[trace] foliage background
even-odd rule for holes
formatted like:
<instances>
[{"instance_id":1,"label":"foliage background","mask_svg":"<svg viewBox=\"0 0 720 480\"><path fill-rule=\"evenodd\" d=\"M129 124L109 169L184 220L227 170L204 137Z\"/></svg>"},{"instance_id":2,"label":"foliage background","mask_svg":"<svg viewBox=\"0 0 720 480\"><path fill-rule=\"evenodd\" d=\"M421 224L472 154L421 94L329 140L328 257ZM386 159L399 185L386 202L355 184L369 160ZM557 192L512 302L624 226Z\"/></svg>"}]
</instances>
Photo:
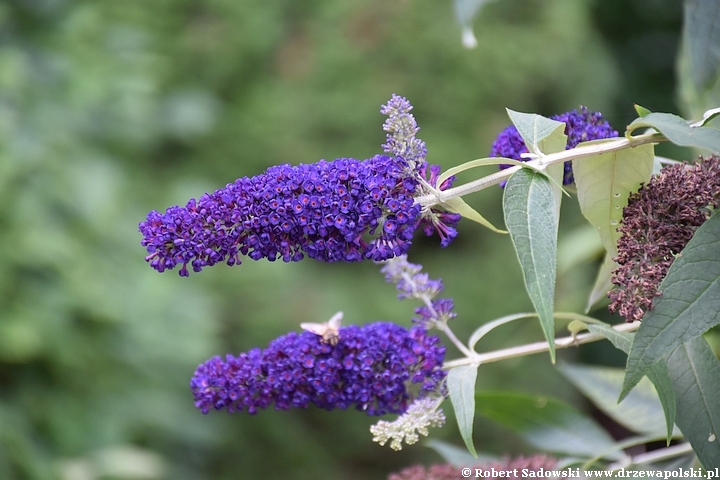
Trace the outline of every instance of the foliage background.
<instances>
[{"instance_id":1,"label":"foliage background","mask_svg":"<svg viewBox=\"0 0 720 480\"><path fill-rule=\"evenodd\" d=\"M261 347L305 321L323 321L343 309L346 324L388 319L409 325L414 305L399 302L373 264L322 264L309 260L294 264L247 261L235 268L219 265L183 280L174 271L159 275L145 264L137 226L151 208L161 210L278 163L307 163L344 156L366 158L379 152L384 136L379 108L394 92L410 99L432 162L447 167L486 155L496 134L509 123L504 108L551 115L584 105L601 112L620 131L634 116L633 101L655 111L676 112L675 62L681 26L681 4L671 0L504 0L487 4L475 22L478 49L463 50L450 2L416 1L163 0L151 1L10 0L0 4L0 394L0 479L52 479L130 478L132 468L143 478L204 479L378 479L411 463L439 461L437 454L418 445L396 453L372 443L368 428L375 420L358 412L266 411L254 416L214 412L204 417L193 408L188 384L194 368L206 358ZM459 312L454 329L462 339L481 323L501 315L531 309L509 239L463 221L456 243L442 251L436 238L418 237L409 258L442 279ZM599 243L574 211L562 224L558 310L582 310L600 252ZM558 395L581 406L583 401L542 357L506 361L480 370L479 386ZM518 438L479 418L475 430L478 449L499 453L528 451ZM478 347L488 349L539 339L539 328L531 322L498 331ZM495 224L502 224L499 189L489 189L467 199ZM607 364L622 362L610 347L588 346L559 356ZM432 435L460 444L453 421Z\"/></svg>"}]
</instances>

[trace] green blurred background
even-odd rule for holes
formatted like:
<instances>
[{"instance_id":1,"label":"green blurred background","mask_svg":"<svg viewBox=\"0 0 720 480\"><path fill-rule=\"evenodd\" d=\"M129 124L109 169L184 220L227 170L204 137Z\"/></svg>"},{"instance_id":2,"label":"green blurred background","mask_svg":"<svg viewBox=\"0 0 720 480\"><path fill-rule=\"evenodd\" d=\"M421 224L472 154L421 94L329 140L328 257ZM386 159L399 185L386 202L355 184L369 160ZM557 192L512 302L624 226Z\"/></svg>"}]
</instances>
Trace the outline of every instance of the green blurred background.
<instances>
[{"instance_id":1,"label":"green blurred background","mask_svg":"<svg viewBox=\"0 0 720 480\"><path fill-rule=\"evenodd\" d=\"M0 4L0 280L0 479L378 479L413 462L439 462L440 456L419 444L397 453L372 443L368 427L377 420L355 411L264 411L255 416L214 412L204 416L194 409L188 385L195 366L209 357L261 347L305 321L324 321L341 309L348 324L385 319L408 325L416 304L399 301L374 264L323 264L310 260L292 264L245 261L240 267L217 266L181 279L175 271L158 274L145 263L137 225L151 209L163 210L277 163L307 163L344 156L364 159L381 151L384 135L379 107L395 92L410 99L432 162L447 167L487 155L494 136L509 123L504 108L551 115L584 105L602 112L618 131L633 118L633 101L655 111L678 112L674 71L682 20L682 5L674 0L501 0L487 4L474 23L479 45L475 50L463 50L451 2L430 0L305 0L6 0ZM454 329L464 339L479 324L505 314L531 310L509 238L464 221L453 246L440 250L438 238L417 237L409 258L424 265L432 277L442 277L458 311ZM566 201L562 229L558 309L582 311L599 257L598 242L584 226L573 201ZM481 367L478 387L554 394L582 405L577 393L558 375L544 355ZM477 448L496 453L528 452L519 439L492 423L476 420ZM535 321L494 332L479 348L492 349L542 338ZM502 225L501 190L492 188L466 199L497 225ZM607 364L623 362L610 350L595 346L559 354ZM461 445L449 404L449 424L432 435Z\"/></svg>"}]
</instances>

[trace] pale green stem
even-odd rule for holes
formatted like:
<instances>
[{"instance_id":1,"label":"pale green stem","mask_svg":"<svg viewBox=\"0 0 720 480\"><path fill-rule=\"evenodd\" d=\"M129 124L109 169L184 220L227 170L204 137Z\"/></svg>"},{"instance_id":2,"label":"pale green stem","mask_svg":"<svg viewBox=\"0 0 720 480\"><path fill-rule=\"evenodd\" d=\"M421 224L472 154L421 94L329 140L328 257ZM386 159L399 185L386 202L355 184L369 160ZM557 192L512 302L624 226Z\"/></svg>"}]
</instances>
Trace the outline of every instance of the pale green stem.
<instances>
[{"instance_id":1,"label":"pale green stem","mask_svg":"<svg viewBox=\"0 0 720 480\"><path fill-rule=\"evenodd\" d=\"M465 365L477 365L544 352L549 351L549 345L547 341L542 341L534 343L502 349L484 353L476 353L472 352L465 358L457 359L445 362L443 366L443 370ZM582 334L565 337L555 340L555 345L556 349L560 349L606 339L603 335L591 333ZM632 323L625 323L612 327L619 332L631 332L637 330L641 323L637 321Z\"/></svg>"},{"instance_id":2,"label":"pale green stem","mask_svg":"<svg viewBox=\"0 0 720 480\"><path fill-rule=\"evenodd\" d=\"M422 300L433 316L435 318L439 318L439 314L435 309L432 303L432 297L425 292L418 291L417 286L410 275L403 271L402 275L408 285L409 284L412 288L412 297ZM473 355L473 352L466 347L456 336L452 330L448 327L446 323L440 322L434 322L437 329L443 331L452 342L464 355L468 356Z\"/></svg>"},{"instance_id":3,"label":"pale green stem","mask_svg":"<svg viewBox=\"0 0 720 480\"><path fill-rule=\"evenodd\" d=\"M470 357L477 354L476 353L467 348L456 336L448 326L444 323L439 323L436 328L437 328L444 332L447 336L458 349L465 355L468 357Z\"/></svg>"},{"instance_id":4,"label":"pale green stem","mask_svg":"<svg viewBox=\"0 0 720 480\"><path fill-rule=\"evenodd\" d=\"M649 143L655 143L668 140L662 134L656 133L635 136L631 139L623 137L594 145L581 146L570 150L547 155L527 162L528 166L543 167L553 164L601 154L613 152ZM522 167L514 166L470 182L442 191L437 190L432 193L416 197L414 201L424 207L428 207L442 203L452 199L476 192L500 183L508 178Z\"/></svg>"}]
</instances>

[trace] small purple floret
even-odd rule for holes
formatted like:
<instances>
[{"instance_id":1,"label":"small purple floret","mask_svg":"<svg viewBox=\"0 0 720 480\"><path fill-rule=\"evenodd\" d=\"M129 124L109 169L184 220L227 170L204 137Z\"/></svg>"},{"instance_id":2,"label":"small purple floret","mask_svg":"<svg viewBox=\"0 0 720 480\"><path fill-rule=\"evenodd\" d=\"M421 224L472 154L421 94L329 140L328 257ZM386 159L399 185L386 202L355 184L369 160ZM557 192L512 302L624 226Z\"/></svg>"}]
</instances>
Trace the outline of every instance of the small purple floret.
<instances>
[{"instance_id":1,"label":"small purple floret","mask_svg":"<svg viewBox=\"0 0 720 480\"><path fill-rule=\"evenodd\" d=\"M445 351L437 336L430 335L421 327L406 328L390 323L379 322L361 326L340 327L339 340L336 346L323 342L322 337L310 332L290 333L275 340L264 350L254 349L236 356L214 357L199 366L190 383L196 406L205 414L211 409L226 409L230 412L243 411L253 414L274 404L276 410L286 410L293 407L306 408L311 404L327 410L354 408L373 416L391 413L404 413L412 399L411 385L416 384L422 397L424 392L439 391L446 373L441 369Z\"/></svg>"}]
</instances>

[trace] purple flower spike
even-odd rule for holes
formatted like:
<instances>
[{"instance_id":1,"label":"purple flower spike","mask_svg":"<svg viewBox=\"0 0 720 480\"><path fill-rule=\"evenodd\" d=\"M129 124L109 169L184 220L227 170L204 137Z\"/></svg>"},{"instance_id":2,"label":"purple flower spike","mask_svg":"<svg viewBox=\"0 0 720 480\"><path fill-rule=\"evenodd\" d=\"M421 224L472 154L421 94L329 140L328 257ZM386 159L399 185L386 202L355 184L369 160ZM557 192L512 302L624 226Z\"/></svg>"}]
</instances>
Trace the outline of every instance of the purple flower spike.
<instances>
[{"instance_id":1,"label":"purple flower spike","mask_svg":"<svg viewBox=\"0 0 720 480\"><path fill-rule=\"evenodd\" d=\"M442 246L447 246L457 234L455 227L461 216L431 208L421 209L414 197L429 194L432 188L446 189L452 184L452 178L436 186L440 167L430 166L430 180L426 178L427 167L425 143L415 137L419 129L411 112L412 106L405 98L394 95L381 111L388 116L383 129L388 132L384 150L392 156L378 155L363 161L347 158L293 166L287 164L271 167L264 173L251 178L243 177L217 191L203 195L199 200L191 199L185 207L172 206L163 213L152 210L138 228L143 235L141 243L148 251L146 259L159 273L180 266L180 276L189 276L188 264L196 272L223 261L230 265L241 264L240 255L256 260L264 258L273 261L279 258L286 262L299 261L305 256L326 262L388 259L408 251L414 231L421 223L426 234L440 233Z\"/></svg>"},{"instance_id":2,"label":"purple flower spike","mask_svg":"<svg viewBox=\"0 0 720 480\"><path fill-rule=\"evenodd\" d=\"M413 397L410 388L413 384L419 386L420 397L429 392L439 391L446 373L441 369L445 351L437 336L430 335L422 328L414 327L409 330L395 324L379 322L361 326L340 327L337 344L325 343L321 336L310 332L290 333L275 340L264 350L254 349L236 357L229 355L224 360L219 357L211 358L197 368L190 385L194 395L195 406L205 413L212 409L226 409L230 412L243 411L253 414L274 404L276 410L286 410L293 407L306 408L311 404L324 409L346 409L352 406L372 416L394 413L404 413Z\"/></svg>"},{"instance_id":3,"label":"purple flower spike","mask_svg":"<svg viewBox=\"0 0 720 480\"><path fill-rule=\"evenodd\" d=\"M566 150L576 147L581 142L615 137L619 135L606 121L602 120L602 114L598 112L589 112L587 108L582 106L579 111L575 110L550 117L554 120L566 123L565 133L567 140ZM527 161L520 155L529 151L515 126L511 125L501 132L491 147L490 157L503 157L523 161ZM571 184L574 180L570 161L565 162L563 184ZM512 165L500 164L501 169L508 168Z\"/></svg>"},{"instance_id":4,"label":"purple flower spike","mask_svg":"<svg viewBox=\"0 0 720 480\"><path fill-rule=\"evenodd\" d=\"M171 207L163 214L153 210L139 227L144 237L142 243L150 253L145 259L159 272L181 265L180 276L188 276L188 263L198 273L202 268L224 261L231 265L241 263L240 254L255 260L263 258L273 261L279 257L287 262L300 260L305 256L327 262L344 261L358 261L368 258L381 261L403 253L409 249L413 232L419 220L420 208L412 199L418 179L408 176L393 158L379 155L364 161L346 158L299 166L282 165L269 168L265 173L252 178L244 177L213 193L203 195L198 201L191 199L185 207Z\"/></svg>"}]
</instances>

